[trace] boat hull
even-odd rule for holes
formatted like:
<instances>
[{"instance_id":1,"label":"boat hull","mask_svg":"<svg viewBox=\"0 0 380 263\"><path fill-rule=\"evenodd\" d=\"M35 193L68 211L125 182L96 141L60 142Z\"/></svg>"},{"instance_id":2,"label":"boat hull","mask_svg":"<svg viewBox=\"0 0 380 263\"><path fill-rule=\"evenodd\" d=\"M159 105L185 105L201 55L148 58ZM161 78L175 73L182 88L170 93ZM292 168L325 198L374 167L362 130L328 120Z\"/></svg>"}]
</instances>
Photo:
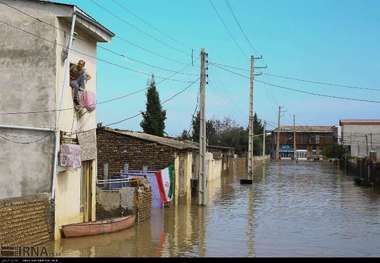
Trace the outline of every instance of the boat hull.
<instances>
[{"instance_id":1,"label":"boat hull","mask_svg":"<svg viewBox=\"0 0 380 263\"><path fill-rule=\"evenodd\" d=\"M123 217L106 220L91 222L81 223L66 225L62 226L62 230L64 238L88 236L115 232L129 228L133 226L135 222L135 218L134 214L129 216Z\"/></svg>"}]
</instances>

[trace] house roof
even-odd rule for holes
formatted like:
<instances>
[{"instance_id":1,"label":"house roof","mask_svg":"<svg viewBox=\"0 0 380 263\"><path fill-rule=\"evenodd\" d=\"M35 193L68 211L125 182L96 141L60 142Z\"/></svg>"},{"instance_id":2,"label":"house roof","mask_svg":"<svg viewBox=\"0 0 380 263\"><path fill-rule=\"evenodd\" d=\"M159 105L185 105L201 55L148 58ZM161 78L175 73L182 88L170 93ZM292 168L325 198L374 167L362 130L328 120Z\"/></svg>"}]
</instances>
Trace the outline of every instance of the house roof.
<instances>
[{"instance_id":1,"label":"house roof","mask_svg":"<svg viewBox=\"0 0 380 263\"><path fill-rule=\"evenodd\" d=\"M122 135L135 138L146 141L154 142L163 145L171 147L179 150L194 149L198 149L198 147L192 143L181 141L178 140L173 138L167 137L162 137L149 134L141 132L130 131L126 130L119 130L117 129L115 130L108 127L102 127L98 128L100 129Z\"/></svg>"},{"instance_id":2,"label":"house roof","mask_svg":"<svg viewBox=\"0 0 380 263\"><path fill-rule=\"evenodd\" d=\"M87 22L93 26L98 30L99 30L104 33L109 37L111 38L115 36L115 34L100 23L87 13L78 7L78 6L70 4L60 3L54 1L46 0L27 0L29 1L36 2L42 4L48 4L65 7L72 9L77 15L80 18ZM98 40L102 42L104 42L107 40L99 38Z\"/></svg>"},{"instance_id":3,"label":"house roof","mask_svg":"<svg viewBox=\"0 0 380 263\"><path fill-rule=\"evenodd\" d=\"M339 125L341 126L346 125L380 125L380 119L343 119L339 121Z\"/></svg>"},{"instance_id":4,"label":"house roof","mask_svg":"<svg viewBox=\"0 0 380 263\"><path fill-rule=\"evenodd\" d=\"M337 127L335 126L295 126L295 128L296 132L313 133L333 133L337 131ZM280 132L293 132L294 130L293 126L289 125L287 126L281 126L280 128ZM277 128L273 130L273 132L277 132L278 130L278 128Z\"/></svg>"},{"instance_id":5,"label":"house roof","mask_svg":"<svg viewBox=\"0 0 380 263\"><path fill-rule=\"evenodd\" d=\"M224 146L214 145L207 145L207 148L212 149L227 150L235 150L235 148L233 147ZM199 147L199 143L190 141L189 140L185 140L185 142L191 143L197 147L198 149Z\"/></svg>"}]
</instances>

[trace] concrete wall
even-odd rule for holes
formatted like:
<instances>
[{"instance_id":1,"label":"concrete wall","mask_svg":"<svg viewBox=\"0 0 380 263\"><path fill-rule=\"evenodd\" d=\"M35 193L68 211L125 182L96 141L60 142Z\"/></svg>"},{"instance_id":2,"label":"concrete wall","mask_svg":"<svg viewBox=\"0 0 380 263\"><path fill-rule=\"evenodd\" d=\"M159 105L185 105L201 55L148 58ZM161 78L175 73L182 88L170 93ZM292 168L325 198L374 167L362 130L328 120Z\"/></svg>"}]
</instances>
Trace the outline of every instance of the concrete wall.
<instances>
[{"instance_id":1,"label":"concrete wall","mask_svg":"<svg viewBox=\"0 0 380 263\"><path fill-rule=\"evenodd\" d=\"M212 181L220 178L222 173L222 160L220 159L213 159L213 157L212 153L206 153L206 159L208 163L207 168L208 166L208 182L210 182Z\"/></svg>"},{"instance_id":2,"label":"concrete wall","mask_svg":"<svg viewBox=\"0 0 380 263\"><path fill-rule=\"evenodd\" d=\"M363 157L367 156L367 147L365 135L368 134L368 148L370 152L371 146L370 133L372 133L372 149L377 152L378 159L380 155L380 125L345 125L341 127L343 143L345 145L350 145L351 149L351 156L359 157Z\"/></svg>"},{"instance_id":3,"label":"concrete wall","mask_svg":"<svg viewBox=\"0 0 380 263\"><path fill-rule=\"evenodd\" d=\"M0 112L15 112L44 111L54 109L55 104L56 58L56 47L54 43L44 41L7 25L0 25L0 33L3 37L0 44ZM0 199L51 191L52 155L54 144L53 137L51 136L36 143L28 144L19 144L9 142L0 137ZM8 8L4 5L0 5L0 15L2 20L37 35L54 41L56 37L56 32L54 28L47 26ZM6 115L0 114L0 125L14 125L41 128L51 128L55 126L55 115L52 111L47 113ZM16 142L29 142L50 134L44 132L37 132L12 129L0 129L0 136ZM29 13L40 18L49 23L55 23L55 17L37 9L32 9L22 1L6 1L12 5L25 9Z\"/></svg>"},{"instance_id":4,"label":"concrete wall","mask_svg":"<svg viewBox=\"0 0 380 263\"><path fill-rule=\"evenodd\" d=\"M193 156L192 152L182 152L177 154L175 158L174 165L175 187L174 185L174 202L178 204L179 201L189 200L191 200L191 182L192 174Z\"/></svg>"},{"instance_id":5,"label":"concrete wall","mask_svg":"<svg viewBox=\"0 0 380 263\"><path fill-rule=\"evenodd\" d=\"M25 196L41 193L46 193L51 191L51 178L54 154L54 134L50 132L31 131L8 129L0 129L0 135L13 141L26 142L42 139L41 142L30 144L22 144L6 141L0 137L0 199Z\"/></svg>"}]
</instances>

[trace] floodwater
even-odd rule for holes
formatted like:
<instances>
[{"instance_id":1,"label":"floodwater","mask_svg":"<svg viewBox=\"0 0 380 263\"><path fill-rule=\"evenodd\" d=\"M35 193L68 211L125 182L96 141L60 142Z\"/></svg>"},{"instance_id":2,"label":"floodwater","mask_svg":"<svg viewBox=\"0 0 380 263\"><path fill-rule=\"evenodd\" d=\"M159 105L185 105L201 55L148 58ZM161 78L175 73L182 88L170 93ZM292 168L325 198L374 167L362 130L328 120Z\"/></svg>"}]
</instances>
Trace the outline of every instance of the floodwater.
<instances>
[{"instance_id":1,"label":"floodwater","mask_svg":"<svg viewBox=\"0 0 380 263\"><path fill-rule=\"evenodd\" d=\"M256 168L253 185L240 185L239 179L245 177L245 168L236 164L220 179L209 185L209 204L205 207L183 203L168 208L152 210L151 219L124 231L100 236L70 239L63 239L55 245L55 254L63 256L83 256L138 257L209 256L213 257L298 256L380 256L380 193L371 188L363 188L354 185L352 177L347 176L334 165L327 162L301 162L283 161L281 162L271 162Z\"/></svg>"}]
</instances>

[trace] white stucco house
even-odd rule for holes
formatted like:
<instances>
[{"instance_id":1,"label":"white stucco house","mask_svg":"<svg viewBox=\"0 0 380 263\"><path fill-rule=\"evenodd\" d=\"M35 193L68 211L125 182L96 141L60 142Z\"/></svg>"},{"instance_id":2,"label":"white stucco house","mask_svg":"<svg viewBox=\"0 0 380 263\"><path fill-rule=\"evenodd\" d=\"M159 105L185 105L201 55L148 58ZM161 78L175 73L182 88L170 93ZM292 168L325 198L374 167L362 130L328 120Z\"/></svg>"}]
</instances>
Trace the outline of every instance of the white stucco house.
<instances>
[{"instance_id":1,"label":"white stucco house","mask_svg":"<svg viewBox=\"0 0 380 263\"><path fill-rule=\"evenodd\" d=\"M96 143L96 110L77 112L73 107L72 89L69 84L70 64L82 59L86 62L85 67L87 72L92 78L87 82L86 89L96 94L96 55L98 42L110 42L114 34L75 5L63 4L49 1L31 0L3 0L0 4L0 33L2 37L0 44L0 199L4 200L48 193L54 212L54 238L59 240L61 226L67 224L95 220L95 189L97 170ZM81 149L80 168L63 167L58 157L63 144L79 145Z\"/></svg>"}]
</instances>

